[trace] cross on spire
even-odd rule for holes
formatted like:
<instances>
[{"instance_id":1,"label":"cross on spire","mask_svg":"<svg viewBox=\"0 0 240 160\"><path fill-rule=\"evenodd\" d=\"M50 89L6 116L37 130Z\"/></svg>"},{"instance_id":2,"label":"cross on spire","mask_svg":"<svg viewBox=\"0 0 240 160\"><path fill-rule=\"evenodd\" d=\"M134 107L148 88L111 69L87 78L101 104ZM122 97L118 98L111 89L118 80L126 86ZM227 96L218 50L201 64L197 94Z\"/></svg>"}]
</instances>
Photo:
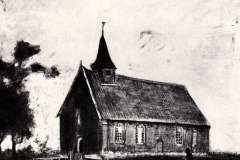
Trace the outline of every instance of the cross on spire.
<instances>
[{"instance_id":1,"label":"cross on spire","mask_svg":"<svg viewBox=\"0 0 240 160\"><path fill-rule=\"evenodd\" d=\"M103 21L102 24L102 36L104 33L104 27L106 22Z\"/></svg>"}]
</instances>

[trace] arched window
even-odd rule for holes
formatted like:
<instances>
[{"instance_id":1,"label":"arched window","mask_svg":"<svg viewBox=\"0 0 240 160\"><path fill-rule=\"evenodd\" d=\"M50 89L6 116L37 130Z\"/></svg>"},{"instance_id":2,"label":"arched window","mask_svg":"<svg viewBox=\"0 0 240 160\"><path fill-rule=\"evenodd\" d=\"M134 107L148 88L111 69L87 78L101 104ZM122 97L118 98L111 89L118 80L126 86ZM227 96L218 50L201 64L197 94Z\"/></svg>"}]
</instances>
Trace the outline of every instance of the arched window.
<instances>
[{"instance_id":1,"label":"arched window","mask_svg":"<svg viewBox=\"0 0 240 160\"><path fill-rule=\"evenodd\" d=\"M138 125L136 128L136 143L139 144L144 144L145 142L145 126L143 125Z\"/></svg>"},{"instance_id":2,"label":"arched window","mask_svg":"<svg viewBox=\"0 0 240 160\"><path fill-rule=\"evenodd\" d=\"M81 147L82 142L82 138L80 136L77 140L77 150L78 154L80 152L82 152L82 145Z\"/></svg>"},{"instance_id":3,"label":"arched window","mask_svg":"<svg viewBox=\"0 0 240 160\"><path fill-rule=\"evenodd\" d=\"M77 125L80 126L81 125L81 121L80 112L78 109L76 112L76 117Z\"/></svg>"},{"instance_id":4,"label":"arched window","mask_svg":"<svg viewBox=\"0 0 240 160\"><path fill-rule=\"evenodd\" d=\"M78 113L77 122L79 126L81 123L80 115Z\"/></svg>"},{"instance_id":5,"label":"arched window","mask_svg":"<svg viewBox=\"0 0 240 160\"><path fill-rule=\"evenodd\" d=\"M176 129L176 144L178 145L182 145L183 143L183 128L179 127Z\"/></svg>"},{"instance_id":6,"label":"arched window","mask_svg":"<svg viewBox=\"0 0 240 160\"><path fill-rule=\"evenodd\" d=\"M192 147L195 147L197 143L197 131L195 130L193 130L193 132L192 139L193 137L192 142Z\"/></svg>"},{"instance_id":7,"label":"arched window","mask_svg":"<svg viewBox=\"0 0 240 160\"><path fill-rule=\"evenodd\" d=\"M118 123L117 125L116 123L115 130L115 143L123 143L123 124L122 123Z\"/></svg>"}]
</instances>

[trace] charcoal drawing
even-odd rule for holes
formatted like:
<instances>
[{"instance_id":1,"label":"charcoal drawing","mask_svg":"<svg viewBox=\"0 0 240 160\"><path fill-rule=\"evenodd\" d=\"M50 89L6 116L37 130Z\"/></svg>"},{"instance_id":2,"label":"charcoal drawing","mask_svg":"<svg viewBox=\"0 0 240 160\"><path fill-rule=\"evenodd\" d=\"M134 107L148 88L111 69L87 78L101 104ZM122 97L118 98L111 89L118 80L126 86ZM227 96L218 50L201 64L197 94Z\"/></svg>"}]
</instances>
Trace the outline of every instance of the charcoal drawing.
<instances>
[{"instance_id":1,"label":"charcoal drawing","mask_svg":"<svg viewBox=\"0 0 240 160\"><path fill-rule=\"evenodd\" d=\"M156 154L176 152L184 152L186 148L190 148L195 153L201 153L205 154L209 152L209 133L210 125L193 100L185 86L178 84L160 82L129 77L115 73L116 67L110 56L104 35L104 31L102 31L96 59L91 65L91 70L80 64L78 73L66 98L58 114L60 121L60 136L61 152L65 153L72 152L82 153L86 155L93 154L104 156L108 158L109 156L114 157L114 153L122 152L123 156L125 152L128 156L138 154Z\"/></svg>"},{"instance_id":2,"label":"charcoal drawing","mask_svg":"<svg viewBox=\"0 0 240 160\"><path fill-rule=\"evenodd\" d=\"M48 1L38 0L0 0L0 160L134 160L219 160L231 160L240 159L240 121L239 116L240 84L240 47L239 20L240 2L233 0L211 0L207 1L197 0L170 1L158 0L102 1L54 0Z\"/></svg>"}]
</instances>

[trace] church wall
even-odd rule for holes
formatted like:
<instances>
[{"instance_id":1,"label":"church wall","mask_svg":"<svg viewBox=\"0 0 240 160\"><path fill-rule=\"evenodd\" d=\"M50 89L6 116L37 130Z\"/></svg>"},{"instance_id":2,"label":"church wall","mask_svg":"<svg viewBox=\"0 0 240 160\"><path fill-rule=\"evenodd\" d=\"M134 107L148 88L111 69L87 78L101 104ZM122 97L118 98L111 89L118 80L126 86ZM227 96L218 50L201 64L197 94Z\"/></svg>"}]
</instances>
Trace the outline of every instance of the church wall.
<instances>
[{"instance_id":1,"label":"church wall","mask_svg":"<svg viewBox=\"0 0 240 160\"><path fill-rule=\"evenodd\" d=\"M76 131L76 137L82 137L82 149L83 153L98 153L101 151L102 141L102 128L94 105L86 83L85 79L82 74L79 79L78 82L79 86L75 94L75 98L76 104L75 102L76 109L80 111L80 114L81 122L80 126L77 126L77 116L75 117Z\"/></svg>"},{"instance_id":2,"label":"church wall","mask_svg":"<svg viewBox=\"0 0 240 160\"><path fill-rule=\"evenodd\" d=\"M73 85L69 95L66 101L66 106L62 113L60 117L60 134L61 152L66 153L69 151L77 152L79 148L79 144L78 143L79 139L82 139L81 146L81 152L86 153L98 153L101 151L102 143L102 130L101 123L99 123L98 115L97 114L89 92L88 87L82 74L80 73L76 79L76 81ZM78 111L80 118L80 124L78 124Z\"/></svg>"},{"instance_id":3,"label":"church wall","mask_svg":"<svg viewBox=\"0 0 240 160\"><path fill-rule=\"evenodd\" d=\"M105 131L108 138L107 143L104 148L104 151L123 152L129 152L133 153L140 152L151 152L155 153L164 152L185 152L185 148L190 148L193 152L200 153L207 153L209 150L209 127L196 127L188 125L176 125L168 124L146 123L124 122L124 130L123 132L124 142L120 144L115 142L114 135L115 134L114 127L118 122L112 122L112 121L108 123L108 130ZM136 143L136 126L139 124L144 124L146 131L146 136L145 143L140 145ZM183 145L176 145L176 131L177 127L181 127L183 130ZM197 131L196 146L192 147L193 133L194 129L196 133Z\"/></svg>"},{"instance_id":4,"label":"church wall","mask_svg":"<svg viewBox=\"0 0 240 160\"><path fill-rule=\"evenodd\" d=\"M69 106L67 107L66 107L60 117L60 148L62 153L67 153L72 150L74 141L75 141L74 136L74 123L73 114L72 99L70 98L65 105Z\"/></svg>"}]
</instances>

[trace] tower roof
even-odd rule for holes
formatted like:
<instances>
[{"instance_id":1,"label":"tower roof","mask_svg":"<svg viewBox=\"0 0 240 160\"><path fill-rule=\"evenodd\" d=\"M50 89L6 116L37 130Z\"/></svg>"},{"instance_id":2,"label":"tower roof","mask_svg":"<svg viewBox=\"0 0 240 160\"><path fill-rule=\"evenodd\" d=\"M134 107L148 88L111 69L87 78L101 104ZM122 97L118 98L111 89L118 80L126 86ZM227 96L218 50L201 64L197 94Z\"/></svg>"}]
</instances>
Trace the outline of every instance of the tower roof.
<instances>
[{"instance_id":1,"label":"tower roof","mask_svg":"<svg viewBox=\"0 0 240 160\"><path fill-rule=\"evenodd\" d=\"M116 69L116 67L111 59L105 39L103 29L105 23L103 22L102 30L102 34L100 39L99 46L98 50L97 57L94 63L91 64L91 67L93 70L103 68L107 68Z\"/></svg>"}]
</instances>

